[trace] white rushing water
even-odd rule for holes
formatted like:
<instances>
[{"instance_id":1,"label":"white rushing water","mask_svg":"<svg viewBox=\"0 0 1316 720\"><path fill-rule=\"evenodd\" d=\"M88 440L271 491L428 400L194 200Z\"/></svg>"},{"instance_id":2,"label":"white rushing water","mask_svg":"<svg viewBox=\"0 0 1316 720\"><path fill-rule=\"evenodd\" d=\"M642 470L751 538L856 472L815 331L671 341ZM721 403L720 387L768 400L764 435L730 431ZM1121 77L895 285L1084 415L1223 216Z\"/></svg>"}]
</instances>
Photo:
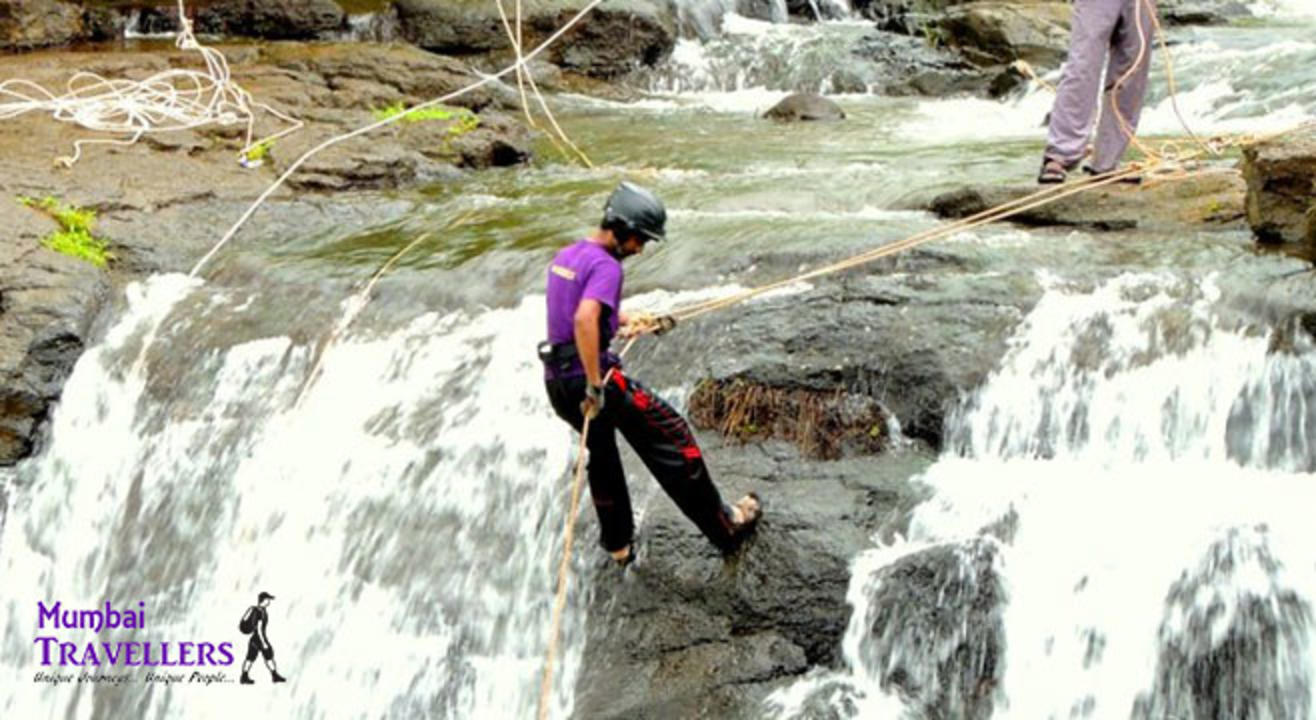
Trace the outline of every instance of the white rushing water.
<instances>
[{"instance_id":1,"label":"white rushing water","mask_svg":"<svg viewBox=\"0 0 1316 720\"><path fill-rule=\"evenodd\" d=\"M820 705L843 717L921 717L924 706L955 717L1098 718L1308 717L1316 684L1312 614L1316 585L1310 510L1315 500L1316 357L1299 332L1292 351L1275 350L1275 336L1258 328L1232 326L1218 318L1215 283L1154 275L1125 275L1094 289L1053 285L1019 329L1001 366L948 425L951 449L922 478L935 495L916 510L907 539L865 552L856 559L849 599L855 610L843 645L848 670L811 677L770 698L778 717L814 717ZM924 600L930 607L910 608L911 598Z\"/></svg>"},{"instance_id":2,"label":"white rushing water","mask_svg":"<svg viewBox=\"0 0 1316 720\"><path fill-rule=\"evenodd\" d=\"M509 309L426 313L389 332L350 331L328 346L313 384L305 384L322 338L261 337L230 345L212 339L243 334L244 319L269 301L260 295L215 290L179 276L157 276L128 288L128 308L102 344L85 352L67 383L53 421L51 446L22 468L0 539L0 606L10 619L0 640L0 718L120 718L133 714L196 718L259 716L306 719L331 717L524 718L537 714L575 442L548 405L534 346L543 333L543 295L531 295ZM205 686L189 681L194 668L98 666L44 664L40 636L71 642L233 643L225 683ZM571 716L591 577L600 564L587 523L578 538L550 717ZM279 669L292 681L278 692L235 684L248 646L236 623L262 590L272 593L269 632ZM145 603L145 628L102 631L54 629L40 623L37 603L77 610L98 609L108 600L119 611ZM627 306L658 312L742 290L729 285L693 292L657 291L629 298ZM34 680L38 672L130 674L130 685L54 685ZM167 687L146 682L146 673L183 672L185 681ZM259 686L271 678L259 659L250 673ZM645 484L634 496L641 511L653 488ZM808 290L804 283L763 297Z\"/></svg>"},{"instance_id":3,"label":"white rushing water","mask_svg":"<svg viewBox=\"0 0 1316 720\"><path fill-rule=\"evenodd\" d=\"M0 716L11 718L129 717L530 717L536 710L565 504L570 434L548 409L532 344L542 333L542 296L506 310L425 314L391 334L348 337L328 349L321 375L299 407L291 407L309 366L310 350L286 337L267 337L177 358L177 339L202 333L210 312L240 317L253 298L208 297L178 277L157 277L130 289L131 306L105 342L81 357L55 414L51 447L27 467L0 540L0 605L6 612ZM262 590L274 593L269 631L280 670L292 679L280 692L230 685L153 687L140 681L148 668L133 667L135 686L52 687L32 681L38 671L85 669L43 667L35 637L52 634L68 641L233 642L229 683L234 683L247 648L236 621ZM102 632L38 629L37 602L91 610L108 600L121 610L145 601L145 629ZM570 715L585 601L576 591L565 624L552 716ZM165 317L152 355L134 371L141 335ZM270 677L258 660L251 675L262 686ZM587 578L593 565L582 562L574 575ZM181 297L191 310L170 312Z\"/></svg>"}]
</instances>

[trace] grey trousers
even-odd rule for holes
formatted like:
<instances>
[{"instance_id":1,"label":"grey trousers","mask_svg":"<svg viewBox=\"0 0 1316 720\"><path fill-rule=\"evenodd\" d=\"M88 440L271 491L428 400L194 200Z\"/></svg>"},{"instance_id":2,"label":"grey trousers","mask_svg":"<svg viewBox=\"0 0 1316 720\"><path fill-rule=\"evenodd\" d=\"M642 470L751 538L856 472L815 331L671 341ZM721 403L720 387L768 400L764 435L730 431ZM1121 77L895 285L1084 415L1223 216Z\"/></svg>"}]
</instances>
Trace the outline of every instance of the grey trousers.
<instances>
[{"instance_id":1,"label":"grey trousers","mask_svg":"<svg viewBox=\"0 0 1316 720\"><path fill-rule=\"evenodd\" d=\"M1155 49L1151 12L1155 9L1154 0L1074 0L1069 54L1063 69L1050 119L1045 157L1058 161L1068 167L1075 165L1084 155L1095 115L1103 64L1106 68L1101 117L1098 124L1094 155L1088 164L1097 172L1111 171L1118 164L1138 123L1146 90L1150 59ZM1136 62L1137 66L1117 91L1115 86ZM1112 110L1116 105L1127 126L1123 126ZM1135 13L1141 13L1141 39L1139 35Z\"/></svg>"}]
</instances>

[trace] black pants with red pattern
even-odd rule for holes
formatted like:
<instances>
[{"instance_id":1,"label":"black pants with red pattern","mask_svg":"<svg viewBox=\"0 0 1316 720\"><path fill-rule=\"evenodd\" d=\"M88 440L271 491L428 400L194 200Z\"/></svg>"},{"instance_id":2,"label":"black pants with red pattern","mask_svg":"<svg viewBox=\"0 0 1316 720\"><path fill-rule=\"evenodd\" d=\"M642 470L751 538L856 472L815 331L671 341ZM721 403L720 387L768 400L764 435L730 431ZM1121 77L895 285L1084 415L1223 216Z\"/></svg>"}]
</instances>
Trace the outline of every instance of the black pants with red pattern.
<instances>
[{"instance_id":1,"label":"black pants with red pattern","mask_svg":"<svg viewBox=\"0 0 1316 720\"><path fill-rule=\"evenodd\" d=\"M668 403L616 368L606 384L604 409L591 421L586 441L589 452L588 477L592 498L601 526L601 545L608 551L620 550L632 542L634 531L632 509L615 435L619 431L681 511L723 552L734 550L738 538L733 535L730 514L712 480L688 424ZM546 381L547 393L556 414L580 432L584 417L580 407L585 395L585 381L583 376Z\"/></svg>"}]
</instances>

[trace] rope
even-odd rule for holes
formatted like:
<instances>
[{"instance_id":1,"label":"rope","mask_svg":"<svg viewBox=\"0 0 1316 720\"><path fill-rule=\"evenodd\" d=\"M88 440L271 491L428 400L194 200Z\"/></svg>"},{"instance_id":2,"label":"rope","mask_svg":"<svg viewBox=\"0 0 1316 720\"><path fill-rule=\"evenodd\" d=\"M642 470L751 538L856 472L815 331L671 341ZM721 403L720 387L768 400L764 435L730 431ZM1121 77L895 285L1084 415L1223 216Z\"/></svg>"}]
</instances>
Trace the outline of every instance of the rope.
<instances>
[{"instance_id":1,"label":"rope","mask_svg":"<svg viewBox=\"0 0 1316 720\"><path fill-rule=\"evenodd\" d=\"M595 167L588 157L567 135L557 122L535 80L523 64L518 64L516 77L523 111L528 124L535 130L542 130L531 114L530 108L525 89L525 83L529 83L543 112L554 130L553 134L547 134L548 138L558 152L569 159L571 155L566 148L573 152L588 169ZM522 28L522 1L517 0L515 32L510 24L502 0L498 0L497 5L502 23L519 62L521 58L523 45Z\"/></svg>"},{"instance_id":2,"label":"rope","mask_svg":"<svg viewBox=\"0 0 1316 720\"><path fill-rule=\"evenodd\" d=\"M181 50L199 53L206 64L206 72L176 69L161 72L140 81L108 79L91 72L76 72L67 82L67 91L62 95L56 95L29 80L15 79L0 83L0 98L9 98L8 102L0 102L0 120L12 119L30 112L50 112L57 121L71 123L93 131L131 135L123 139L83 139L75 141L73 155L56 157L55 163L69 169L82 158L84 144L132 145L146 134L191 129L215 123L227 126L246 123L246 144L240 152L243 157L254 148L271 142L302 128L303 123L263 103L255 102L250 93L234 82L226 59L219 51L201 44L194 35L191 21L187 19L183 0L177 0L180 29L174 45ZM285 129L258 141L254 140L255 113L253 108L265 111L289 125Z\"/></svg>"},{"instance_id":3,"label":"rope","mask_svg":"<svg viewBox=\"0 0 1316 720\"><path fill-rule=\"evenodd\" d=\"M539 720L547 720L552 692L553 665L557 652L562 617L565 607L569 575L569 566L574 538L574 525L583 488L587 439L592 417L586 416L582 426L574 475L569 512L565 520L563 552L559 567L557 590L552 614L550 644L547 650L542 680L538 716ZM631 338L619 353L619 357L624 356L639 337ZM603 382L605 388L613 374L615 366L604 375Z\"/></svg>"},{"instance_id":4,"label":"rope","mask_svg":"<svg viewBox=\"0 0 1316 720\"><path fill-rule=\"evenodd\" d=\"M394 254L380 267L359 292L349 299L347 312L325 340L305 380L293 405L294 409L300 406L314 383L319 378L324 358L333 342L338 338L364 309L370 298L372 290L377 283L393 266L400 258L412 249L432 236L433 232L424 232ZM471 213L457 219L450 227L461 226Z\"/></svg>"},{"instance_id":5,"label":"rope","mask_svg":"<svg viewBox=\"0 0 1316 720\"><path fill-rule=\"evenodd\" d=\"M413 114L441 104L491 83L520 68L537 56L578 23L604 0L591 0L561 27L538 46L525 55L519 55L514 63L494 74L485 76L465 87L416 105L401 113L380 120L353 131L335 136L310 149L297 159L256 199L217 243L196 264L188 275L196 276L215 254L235 236L238 231L270 196L310 158L321 151L338 144L400 121Z\"/></svg>"}]
</instances>

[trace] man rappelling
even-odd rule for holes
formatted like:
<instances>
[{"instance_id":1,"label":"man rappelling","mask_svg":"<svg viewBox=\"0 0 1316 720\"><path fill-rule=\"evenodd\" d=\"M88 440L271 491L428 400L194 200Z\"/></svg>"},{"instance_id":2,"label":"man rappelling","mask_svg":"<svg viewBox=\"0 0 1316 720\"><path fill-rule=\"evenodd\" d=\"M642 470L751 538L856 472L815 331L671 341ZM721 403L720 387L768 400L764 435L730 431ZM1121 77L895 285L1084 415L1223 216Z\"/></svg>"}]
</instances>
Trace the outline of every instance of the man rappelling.
<instances>
[{"instance_id":1,"label":"man rappelling","mask_svg":"<svg viewBox=\"0 0 1316 720\"><path fill-rule=\"evenodd\" d=\"M559 251L549 266L547 276L548 340L540 345L548 396L556 414L579 432L590 417L585 443L589 452L588 481L601 529L601 544L622 567L635 558L632 508L614 432L619 430L677 506L723 554L733 552L754 527L762 511L759 497L753 492L726 506L712 481L689 425L667 402L624 373L618 356L608 350L614 336L632 334L640 328L621 311L622 259L642 253L646 243L664 239L666 214L662 203L651 191L623 181L608 198L600 226L594 233ZM671 328L675 323L670 317L658 319L658 332Z\"/></svg>"}]
</instances>

